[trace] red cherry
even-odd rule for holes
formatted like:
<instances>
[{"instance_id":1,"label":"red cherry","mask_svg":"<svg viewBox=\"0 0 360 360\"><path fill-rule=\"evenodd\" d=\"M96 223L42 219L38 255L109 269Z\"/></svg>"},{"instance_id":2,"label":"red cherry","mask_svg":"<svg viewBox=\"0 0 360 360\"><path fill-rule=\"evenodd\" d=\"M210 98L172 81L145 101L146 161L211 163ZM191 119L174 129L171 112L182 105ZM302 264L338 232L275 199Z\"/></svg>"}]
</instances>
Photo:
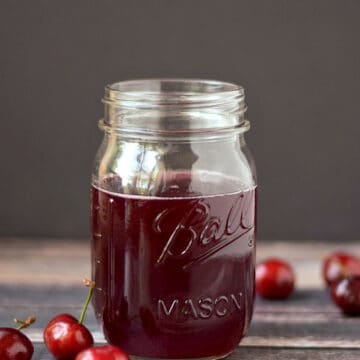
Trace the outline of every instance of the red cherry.
<instances>
[{"instance_id":1,"label":"red cherry","mask_svg":"<svg viewBox=\"0 0 360 360\"><path fill-rule=\"evenodd\" d=\"M360 259L352 255L342 252L334 252L328 256L324 259L322 271L324 280L325 280L328 286L348 276L353 275L360 275Z\"/></svg>"},{"instance_id":2,"label":"red cherry","mask_svg":"<svg viewBox=\"0 0 360 360\"><path fill-rule=\"evenodd\" d=\"M273 258L265 261L259 264L256 269L256 290L259 295L265 298L274 299L282 299L288 297L292 292L294 288L295 278L294 273L290 265L279 259Z\"/></svg>"},{"instance_id":3,"label":"red cherry","mask_svg":"<svg viewBox=\"0 0 360 360\"><path fill-rule=\"evenodd\" d=\"M17 329L11 328L0 328L0 360L30 360L33 354L34 350L33 346L31 342L28 337L18 330L20 330L29 326L36 321L34 314L24 321L19 320L15 319L15 322L19 324L19 326Z\"/></svg>"},{"instance_id":4,"label":"red cherry","mask_svg":"<svg viewBox=\"0 0 360 360\"><path fill-rule=\"evenodd\" d=\"M82 323L84 319L87 308L92 296L93 291L95 287L95 282L84 279L85 285L89 287L89 292L79 320L79 322L76 318L69 314L61 314L56 316L49 322L44 331L43 336L45 344L54 357L59 360L73 360L77 354L93 345L93 338L90 332Z\"/></svg>"},{"instance_id":5,"label":"red cherry","mask_svg":"<svg viewBox=\"0 0 360 360\"><path fill-rule=\"evenodd\" d=\"M71 360L81 351L93 345L93 337L87 328L81 324L72 316L68 314L62 314L52 319L46 327L43 334L45 343L50 352L51 352L57 360Z\"/></svg>"},{"instance_id":6,"label":"red cherry","mask_svg":"<svg viewBox=\"0 0 360 360\"><path fill-rule=\"evenodd\" d=\"M353 275L338 281L338 282L332 284L330 288L330 292L332 299L337 306L345 313L351 315L360 315L360 275Z\"/></svg>"},{"instance_id":7,"label":"red cherry","mask_svg":"<svg viewBox=\"0 0 360 360\"><path fill-rule=\"evenodd\" d=\"M33 346L31 342L28 337L16 329L10 328L0 328L0 360L30 360L33 354L34 350Z\"/></svg>"},{"instance_id":8,"label":"red cherry","mask_svg":"<svg viewBox=\"0 0 360 360\"><path fill-rule=\"evenodd\" d=\"M129 360L129 358L127 354L122 350L114 346L110 345L103 345L105 346L92 347L83 351L77 355L75 360Z\"/></svg>"},{"instance_id":9,"label":"red cherry","mask_svg":"<svg viewBox=\"0 0 360 360\"><path fill-rule=\"evenodd\" d=\"M61 322L66 322L70 324L73 323L75 324L78 323L78 319L71 315L66 313L62 314L60 314L54 317L47 325L47 327L49 327L56 323Z\"/></svg>"}]
</instances>

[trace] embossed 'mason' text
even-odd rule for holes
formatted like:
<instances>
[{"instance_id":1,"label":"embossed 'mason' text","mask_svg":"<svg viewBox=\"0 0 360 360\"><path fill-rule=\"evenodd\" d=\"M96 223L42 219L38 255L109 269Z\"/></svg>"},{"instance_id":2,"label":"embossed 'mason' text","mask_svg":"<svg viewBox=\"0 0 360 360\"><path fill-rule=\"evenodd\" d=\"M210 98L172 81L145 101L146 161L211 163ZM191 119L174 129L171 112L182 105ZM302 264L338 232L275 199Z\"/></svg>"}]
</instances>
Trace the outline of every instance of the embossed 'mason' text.
<instances>
[{"instance_id":1,"label":"embossed 'mason' text","mask_svg":"<svg viewBox=\"0 0 360 360\"><path fill-rule=\"evenodd\" d=\"M157 303L157 315L159 319L169 319L181 321L189 319L197 320L208 319L215 316L220 318L228 316L236 312L240 312L243 307L243 296L241 292L237 294L222 295L215 298L207 297L203 297L197 300L189 298L182 300L178 299L166 300L159 299Z\"/></svg>"}]
</instances>

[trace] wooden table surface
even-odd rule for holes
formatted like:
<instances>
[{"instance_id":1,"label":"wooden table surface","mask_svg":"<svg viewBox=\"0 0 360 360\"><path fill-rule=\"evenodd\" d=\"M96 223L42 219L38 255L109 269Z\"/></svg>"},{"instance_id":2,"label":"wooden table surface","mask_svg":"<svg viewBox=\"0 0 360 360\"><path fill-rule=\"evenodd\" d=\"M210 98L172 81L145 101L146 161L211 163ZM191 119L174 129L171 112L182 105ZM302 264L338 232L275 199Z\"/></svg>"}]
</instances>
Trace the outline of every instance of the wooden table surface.
<instances>
[{"instance_id":1,"label":"wooden table surface","mask_svg":"<svg viewBox=\"0 0 360 360\"><path fill-rule=\"evenodd\" d=\"M252 323L248 334L237 349L228 359L270 360L275 359L360 359L360 318L344 317L331 302L321 280L320 271L321 260L327 253L340 248L345 251L360 255L360 246L357 242L336 245L324 242L278 242L258 241L258 260L271 256L279 256L288 259L294 267L297 275L297 288L292 297L285 301L268 301L257 299ZM87 242L79 241L44 239L29 239L25 241L18 239L0 239L0 326L10 326L14 317L24 318L33 313L37 315L37 322L30 329L24 330L35 343L34 360L49 360L53 359L42 344L42 330L51 317L62 312L70 312L76 316L80 314L82 304L86 295L86 290L82 285L81 281L84 276L89 276L89 247ZM86 317L86 323L94 335L96 342L103 344L104 340L91 309Z\"/></svg>"}]
</instances>

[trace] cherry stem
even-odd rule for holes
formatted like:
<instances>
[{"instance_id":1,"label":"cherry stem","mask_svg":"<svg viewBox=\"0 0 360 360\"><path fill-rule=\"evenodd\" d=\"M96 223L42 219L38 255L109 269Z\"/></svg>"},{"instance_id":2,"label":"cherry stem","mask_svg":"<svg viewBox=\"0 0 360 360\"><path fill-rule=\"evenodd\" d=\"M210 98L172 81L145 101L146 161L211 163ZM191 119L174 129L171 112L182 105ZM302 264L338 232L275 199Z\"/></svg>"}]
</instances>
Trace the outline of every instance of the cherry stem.
<instances>
[{"instance_id":1,"label":"cherry stem","mask_svg":"<svg viewBox=\"0 0 360 360\"><path fill-rule=\"evenodd\" d=\"M20 325L15 329L20 330L21 330L28 327L36 321L36 319L35 315L32 315L27 318L27 319L23 321L23 320L14 319L14 322L18 324Z\"/></svg>"},{"instance_id":2,"label":"cherry stem","mask_svg":"<svg viewBox=\"0 0 360 360\"><path fill-rule=\"evenodd\" d=\"M86 278L84 278L83 281L84 285L89 288L89 291L84 305L79 319L79 324L82 324L84 320L87 309L93 294L93 292L95 288L95 282Z\"/></svg>"}]
</instances>

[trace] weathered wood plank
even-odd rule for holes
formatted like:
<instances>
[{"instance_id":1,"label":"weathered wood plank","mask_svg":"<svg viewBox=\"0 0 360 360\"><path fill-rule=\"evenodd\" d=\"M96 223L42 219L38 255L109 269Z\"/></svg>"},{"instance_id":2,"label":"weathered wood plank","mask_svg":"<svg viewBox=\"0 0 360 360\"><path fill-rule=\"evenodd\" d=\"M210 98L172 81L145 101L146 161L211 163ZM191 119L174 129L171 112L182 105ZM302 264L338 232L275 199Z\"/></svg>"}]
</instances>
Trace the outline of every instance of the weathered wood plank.
<instances>
[{"instance_id":1,"label":"weathered wood plank","mask_svg":"<svg viewBox=\"0 0 360 360\"><path fill-rule=\"evenodd\" d=\"M52 284L65 285L71 285L78 284L82 277L90 275L90 253L89 244L87 241L44 239L39 239L26 241L19 239L6 239L2 238L0 242L0 284L35 284L48 285Z\"/></svg>"},{"instance_id":2,"label":"weathered wood plank","mask_svg":"<svg viewBox=\"0 0 360 360\"><path fill-rule=\"evenodd\" d=\"M325 291L319 290L300 290L287 301L267 301L257 298L254 316L249 332L248 337L243 340L242 345L249 347L291 347L295 348L326 347L360 348L359 330L360 326L360 318L344 317L330 301ZM6 285L0 285L0 324L9 324L15 316L19 318L25 318L31 313L35 313L38 319L35 325L26 331L34 341L42 341L42 330L51 317L62 312L69 312L76 316L80 315L82 303L86 295L86 289L80 286L65 287L61 286L41 286L18 285L14 286ZM94 334L97 342L105 342L94 316L93 311L89 310L86 320L86 323Z\"/></svg>"},{"instance_id":3,"label":"weathered wood plank","mask_svg":"<svg viewBox=\"0 0 360 360\"><path fill-rule=\"evenodd\" d=\"M297 291L287 301L268 301L257 298L253 321L248 334L238 349L229 359L233 360L244 359L324 359L360 359L360 318L351 318L343 316L331 302L324 288L320 274L321 259L326 254L338 248L338 245L323 243L308 243L298 244L290 243L258 242L258 260L271 256L279 256L287 258L295 268L298 280ZM80 314L82 304L88 290L82 287L81 278L85 275L89 275L89 246L87 242L45 240L24 242L20 240L15 239L5 242L0 240L0 325L11 324L13 317L24 318L33 312L39 317L35 325L26 331L32 340L37 342L34 360L54 360L42 346L42 330L51 317L62 312L70 312L76 316ZM89 311L86 322L93 333L97 342L101 343L105 342L92 311ZM350 252L360 254L360 246L356 243L351 244L341 244L341 249Z\"/></svg>"},{"instance_id":4,"label":"weathered wood plank","mask_svg":"<svg viewBox=\"0 0 360 360\"><path fill-rule=\"evenodd\" d=\"M78 283L79 278L90 273L90 253L88 241L47 239L30 239L26 241L15 238L1 238L0 243L0 284L11 284L15 282L21 284L54 284L73 285ZM339 248L345 251L360 255L360 246L359 242L337 244L322 242L280 242L258 241L257 250L258 260L271 256L279 256L288 259L297 271L297 288L316 288L323 285L320 273L321 260L326 254Z\"/></svg>"},{"instance_id":5,"label":"weathered wood plank","mask_svg":"<svg viewBox=\"0 0 360 360\"><path fill-rule=\"evenodd\" d=\"M283 359L290 360L310 360L308 359L317 360L360 360L360 350L347 350L321 349L285 349L263 348L251 348L239 347L232 355L227 358L229 360L279 360Z\"/></svg>"},{"instance_id":6,"label":"weathered wood plank","mask_svg":"<svg viewBox=\"0 0 360 360\"><path fill-rule=\"evenodd\" d=\"M360 359L360 350L354 350L350 349L346 350L330 349L287 349L247 347L240 347L226 359L231 360L279 360L283 359L290 360L306 360L310 359L319 360L356 360ZM37 343L35 346L35 350L33 360L53 360L53 358L41 343Z\"/></svg>"}]
</instances>

